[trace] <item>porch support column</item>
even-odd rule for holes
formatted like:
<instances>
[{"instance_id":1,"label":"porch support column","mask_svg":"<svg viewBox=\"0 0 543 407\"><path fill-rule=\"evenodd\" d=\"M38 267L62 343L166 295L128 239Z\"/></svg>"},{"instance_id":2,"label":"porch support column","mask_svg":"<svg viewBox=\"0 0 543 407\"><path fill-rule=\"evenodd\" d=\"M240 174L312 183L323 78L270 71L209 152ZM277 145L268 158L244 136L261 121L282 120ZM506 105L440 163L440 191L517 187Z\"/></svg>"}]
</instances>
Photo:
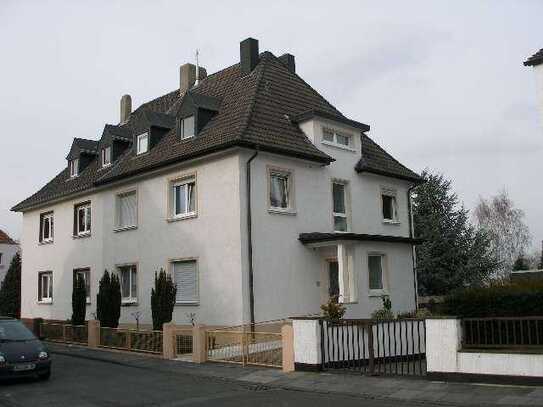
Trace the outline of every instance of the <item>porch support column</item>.
<instances>
[{"instance_id":1,"label":"porch support column","mask_svg":"<svg viewBox=\"0 0 543 407\"><path fill-rule=\"evenodd\" d=\"M342 243L338 243L337 248L338 274L338 279L340 295L339 302L349 302L349 278L348 269L349 265L348 262L347 249L346 245Z\"/></svg>"}]
</instances>

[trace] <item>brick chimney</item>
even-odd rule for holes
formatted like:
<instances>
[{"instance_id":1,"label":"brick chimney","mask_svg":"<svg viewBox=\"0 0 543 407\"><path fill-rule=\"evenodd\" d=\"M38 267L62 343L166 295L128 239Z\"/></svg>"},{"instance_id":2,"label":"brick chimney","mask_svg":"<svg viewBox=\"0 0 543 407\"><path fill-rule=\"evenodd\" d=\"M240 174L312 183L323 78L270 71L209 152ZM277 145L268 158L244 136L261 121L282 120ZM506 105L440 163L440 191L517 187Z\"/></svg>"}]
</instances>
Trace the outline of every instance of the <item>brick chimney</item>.
<instances>
[{"instance_id":1,"label":"brick chimney","mask_svg":"<svg viewBox=\"0 0 543 407\"><path fill-rule=\"evenodd\" d=\"M295 59L294 55L287 53L285 53L279 57L279 60L288 68L290 72L294 73L296 72L295 65Z\"/></svg>"},{"instance_id":2,"label":"brick chimney","mask_svg":"<svg viewBox=\"0 0 543 407\"><path fill-rule=\"evenodd\" d=\"M132 111L132 105L131 96L127 94L126 94L122 96L120 103L120 122L121 124L126 123L129 119L130 115Z\"/></svg>"},{"instance_id":3,"label":"brick chimney","mask_svg":"<svg viewBox=\"0 0 543 407\"><path fill-rule=\"evenodd\" d=\"M241 72L242 76L250 74L259 62L259 49L258 40L251 38L247 38L240 43L240 62Z\"/></svg>"},{"instance_id":4,"label":"brick chimney","mask_svg":"<svg viewBox=\"0 0 543 407\"><path fill-rule=\"evenodd\" d=\"M194 86L196 79L196 65L189 63L187 63L180 66L180 95L185 95L186 91L190 89ZM199 80L204 79L207 75L206 69L202 67L199 67Z\"/></svg>"}]
</instances>

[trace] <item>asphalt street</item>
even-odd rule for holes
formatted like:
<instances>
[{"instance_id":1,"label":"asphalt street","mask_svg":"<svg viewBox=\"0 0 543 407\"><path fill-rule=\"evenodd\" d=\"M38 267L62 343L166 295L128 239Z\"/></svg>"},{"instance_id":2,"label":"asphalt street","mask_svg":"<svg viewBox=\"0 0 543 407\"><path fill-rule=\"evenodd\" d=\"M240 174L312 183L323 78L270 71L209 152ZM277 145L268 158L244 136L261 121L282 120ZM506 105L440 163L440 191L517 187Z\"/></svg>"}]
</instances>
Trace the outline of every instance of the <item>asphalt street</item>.
<instances>
[{"instance_id":1,"label":"asphalt street","mask_svg":"<svg viewBox=\"0 0 543 407\"><path fill-rule=\"evenodd\" d=\"M348 406L429 406L429 403L420 404L395 400L376 400L336 394L322 394L300 391L269 388L265 386L187 374L171 373L109 363L104 361L90 360L62 355L55 355L54 360L53 374L50 380L46 382L28 379L0 383L0 406L12 407L27 406L81 407L100 406L155 406L166 407L189 406L327 406L337 405Z\"/></svg>"}]
</instances>

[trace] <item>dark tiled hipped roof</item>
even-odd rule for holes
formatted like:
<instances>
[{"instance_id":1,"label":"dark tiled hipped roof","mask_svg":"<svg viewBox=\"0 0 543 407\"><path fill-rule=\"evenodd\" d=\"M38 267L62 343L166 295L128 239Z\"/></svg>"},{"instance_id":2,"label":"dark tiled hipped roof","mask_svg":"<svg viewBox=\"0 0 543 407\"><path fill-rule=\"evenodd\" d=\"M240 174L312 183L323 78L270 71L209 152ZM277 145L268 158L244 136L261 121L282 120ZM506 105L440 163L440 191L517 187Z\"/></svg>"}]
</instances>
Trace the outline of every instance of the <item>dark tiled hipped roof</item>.
<instances>
[{"instance_id":1,"label":"dark tiled hipped roof","mask_svg":"<svg viewBox=\"0 0 543 407\"><path fill-rule=\"evenodd\" d=\"M16 245L17 243L9 237L9 235L2 230L0 228L0 244L5 244Z\"/></svg>"},{"instance_id":2,"label":"dark tiled hipped roof","mask_svg":"<svg viewBox=\"0 0 543 407\"><path fill-rule=\"evenodd\" d=\"M525 61L524 64L526 66L536 66L542 64L543 64L543 49L540 49L540 50Z\"/></svg>"},{"instance_id":3,"label":"dark tiled hipped roof","mask_svg":"<svg viewBox=\"0 0 543 407\"><path fill-rule=\"evenodd\" d=\"M154 169L236 146L254 148L327 164L334 160L315 146L305 135L293 119L309 112L314 112L346 122L347 118L295 73L291 72L279 59L269 52L263 52L255 68L248 75L242 75L239 64L234 65L207 77L189 91L190 95L181 94L176 90L142 105L132 113L127 123L116 125L106 125L104 131L133 141L135 136L149 130L150 125L162 127L167 130L158 143L144 155L136 156L135 148L128 148L110 167L102 169L99 164L99 158L93 160L76 178L70 179L67 167L44 187L33 195L15 206L12 210L22 211L71 194L80 192L124 178ZM194 138L180 140L173 125L175 117L186 97L191 97L194 104L217 112ZM384 168L392 175L396 174L406 179L414 179L417 175L401 165L368 139L363 145L363 162L369 168ZM369 145L372 151L364 152L364 144ZM359 163L358 171L363 171L365 167Z\"/></svg>"}]
</instances>

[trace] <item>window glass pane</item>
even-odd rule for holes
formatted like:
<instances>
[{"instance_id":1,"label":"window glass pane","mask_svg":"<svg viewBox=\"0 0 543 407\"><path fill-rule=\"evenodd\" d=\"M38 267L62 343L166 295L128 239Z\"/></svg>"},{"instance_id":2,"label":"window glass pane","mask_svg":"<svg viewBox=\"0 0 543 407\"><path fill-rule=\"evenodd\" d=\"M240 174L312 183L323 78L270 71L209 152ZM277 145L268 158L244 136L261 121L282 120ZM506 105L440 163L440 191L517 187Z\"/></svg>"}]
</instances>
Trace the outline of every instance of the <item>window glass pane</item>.
<instances>
[{"instance_id":1,"label":"window glass pane","mask_svg":"<svg viewBox=\"0 0 543 407\"><path fill-rule=\"evenodd\" d=\"M349 136L338 133L336 133L337 143L342 145L349 146L350 142L350 138Z\"/></svg>"},{"instance_id":2,"label":"window glass pane","mask_svg":"<svg viewBox=\"0 0 543 407\"><path fill-rule=\"evenodd\" d=\"M85 218L85 209L83 208L79 208L78 211L78 232L81 233L85 231L85 225L86 227Z\"/></svg>"},{"instance_id":3,"label":"window glass pane","mask_svg":"<svg viewBox=\"0 0 543 407\"><path fill-rule=\"evenodd\" d=\"M345 213L345 186L342 184L334 183L333 186L333 212L336 213Z\"/></svg>"},{"instance_id":4,"label":"window glass pane","mask_svg":"<svg viewBox=\"0 0 543 407\"><path fill-rule=\"evenodd\" d=\"M121 273L121 294L123 298L130 298L130 267L123 267L120 269Z\"/></svg>"},{"instance_id":5,"label":"window glass pane","mask_svg":"<svg viewBox=\"0 0 543 407\"><path fill-rule=\"evenodd\" d=\"M187 183L188 193L188 209L190 213L195 212L195 198L194 194L195 188L195 184L196 183L192 182L188 184Z\"/></svg>"},{"instance_id":6,"label":"window glass pane","mask_svg":"<svg viewBox=\"0 0 543 407\"><path fill-rule=\"evenodd\" d=\"M130 278L131 285L131 289L130 294L132 298L137 298L137 275L136 268L134 265L131 269L131 280Z\"/></svg>"},{"instance_id":7,"label":"window glass pane","mask_svg":"<svg viewBox=\"0 0 543 407\"><path fill-rule=\"evenodd\" d=\"M49 239L50 235L50 225L49 218L45 217L43 220L43 238L44 240Z\"/></svg>"},{"instance_id":8,"label":"window glass pane","mask_svg":"<svg viewBox=\"0 0 543 407\"><path fill-rule=\"evenodd\" d=\"M135 226L137 223L137 199L136 192L135 191L118 196L119 220L119 227L124 227Z\"/></svg>"},{"instance_id":9,"label":"window glass pane","mask_svg":"<svg viewBox=\"0 0 543 407\"><path fill-rule=\"evenodd\" d=\"M198 302L198 289L197 280L196 261L185 261L183 262L176 262L172 263L172 272L174 279L174 281L177 287L176 302Z\"/></svg>"},{"instance_id":10,"label":"window glass pane","mask_svg":"<svg viewBox=\"0 0 543 407\"><path fill-rule=\"evenodd\" d=\"M394 203L394 197L392 196L386 195L382 195L382 202L383 218L389 220L395 219L394 218L394 211L393 207Z\"/></svg>"},{"instance_id":11,"label":"window glass pane","mask_svg":"<svg viewBox=\"0 0 543 407\"><path fill-rule=\"evenodd\" d=\"M181 128L182 132L181 133L181 137L182 139L187 138L194 136L195 124L193 115L182 120L182 124Z\"/></svg>"},{"instance_id":12,"label":"window glass pane","mask_svg":"<svg viewBox=\"0 0 543 407\"><path fill-rule=\"evenodd\" d=\"M369 256L368 260L369 270L369 289L383 289L382 272L382 256Z\"/></svg>"},{"instance_id":13,"label":"window glass pane","mask_svg":"<svg viewBox=\"0 0 543 407\"><path fill-rule=\"evenodd\" d=\"M339 286L339 274L338 263L334 261L329 263L329 294L330 298L337 297L339 297L340 293Z\"/></svg>"},{"instance_id":14,"label":"window glass pane","mask_svg":"<svg viewBox=\"0 0 543 407\"><path fill-rule=\"evenodd\" d=\"M327 129L323 129L323 140L327 141L328 142L333 142L334 140L334 134L331 130Z\"/></svg>"},{"instance_id":15,"label":"window glass pane","mask_svg":"<svg viewBox=\"0 0 543 407\"><path fill-rule=\"evenodd\" d=\"M138 136L138 154L144 153L148 151L148 135L146 134L144 135L142 135Z\"/></svg>"},{"instance_id":16,"label":"window glass pane","mask_svg":"<svg viewBox=\"0 0 543 407\"><path fill-rule=\"evenodd\" d=\"M288 200L288 175L278 174L272 174L270 181L270 203L271 207L282 208L288 208L289 203Z\"/></svg>"},{"instance_id":17,"label":"window glass pane","mask_svg":"<svg viewBox=\"0 0 543 407\"><path fill-rule=\"evenodd\" d=\"M343 232L347 231L347 221L346 217L336 216L334 216L334 230Z\"/></svg>"},{"instance_id":18,"label":"window glass pane","mask_svg":"<svg viewBox=\"0 0 543 407\"><path fill-rule=\"evenodd\" d=\"M187 208L186 204L187 194L186 196L187 188L187 184L179 185L174 186L174 203L175 215L178 215L187 213Z\"/></svg>"}]
</instances>

